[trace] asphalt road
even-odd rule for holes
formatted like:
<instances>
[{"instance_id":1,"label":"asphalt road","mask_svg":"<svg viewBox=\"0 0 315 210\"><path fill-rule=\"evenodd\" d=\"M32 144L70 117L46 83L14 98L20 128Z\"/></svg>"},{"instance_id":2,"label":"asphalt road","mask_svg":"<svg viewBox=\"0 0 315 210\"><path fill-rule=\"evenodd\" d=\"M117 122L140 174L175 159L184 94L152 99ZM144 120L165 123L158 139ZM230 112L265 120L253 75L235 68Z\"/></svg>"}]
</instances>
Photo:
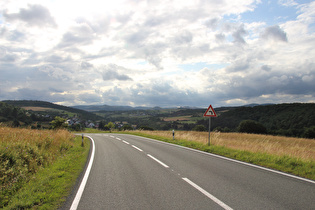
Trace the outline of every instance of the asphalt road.
<instances>
[{"instance_id":1,"label":"asphalt road","mask_svg":"<svg viewBox=\"0 0 315 210\"><path fill-rule=\"evenodd\" d=\"M70 199L73 207L79 209L278 209L315 209L315 182L297 178L239 162L170 144L135 136L119 134L87 134L95 141L95 155L87 181L81 196L75 205L73 201L74 194Z\"/></svg>"}]
</instances>

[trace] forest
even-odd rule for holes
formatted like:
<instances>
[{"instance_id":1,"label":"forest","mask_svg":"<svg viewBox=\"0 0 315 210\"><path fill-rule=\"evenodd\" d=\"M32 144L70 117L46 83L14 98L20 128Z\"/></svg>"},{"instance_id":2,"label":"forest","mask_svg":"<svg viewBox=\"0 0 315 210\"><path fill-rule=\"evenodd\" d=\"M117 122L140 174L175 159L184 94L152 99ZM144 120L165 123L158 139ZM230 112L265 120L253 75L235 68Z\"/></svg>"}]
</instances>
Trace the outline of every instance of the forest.
<instances>
[{"instance_id":1,"label":"forest","mask_svg":"<svg viewBox=\"0 0 315 210\"><path fill-rule=\"evenodd\" d=\"M101 111L89 112L64 106L57 105L52 103L40 101L5 101L6 103L0 101L0 122L10 122L11 126L29 125L33 122L50 121L54 119L54 117L59 116L65 118L69 118L76 116L83 121L91 121L95 123L96 128L103 129L107 128L103 126L110 122L114 123L116 129L137 129L142 128L154 130L185 130L208 131L209 121L209 117L203 117L205 109L180 108L133 110L109 111ZM286 103L282 104L257 105L237 107L223 107L215 108L218 117L211 117L211 130L226 132L238 132L255 133L297 137L315 138L315 103ZM40 111L25 110L19 107L44 107L51 109L40 112ZM43 116L49 112L50 118L48 119Z\"/></svg>"}]
</instances>

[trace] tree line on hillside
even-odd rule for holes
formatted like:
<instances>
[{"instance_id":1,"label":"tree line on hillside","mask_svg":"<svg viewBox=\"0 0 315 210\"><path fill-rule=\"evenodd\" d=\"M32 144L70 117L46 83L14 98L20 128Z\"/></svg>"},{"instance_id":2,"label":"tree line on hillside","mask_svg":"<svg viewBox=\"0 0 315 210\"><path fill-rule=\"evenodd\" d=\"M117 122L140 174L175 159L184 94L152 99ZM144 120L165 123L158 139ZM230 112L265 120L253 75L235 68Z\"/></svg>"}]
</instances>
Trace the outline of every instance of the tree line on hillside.
<instances>
[{"instance_id":1,"label":"tree line on hillside","mask_svg":"<svg viewBox=\"0 0 315 210\"><path fill-rule=\"evenodd\" d=\"M20 126L21 123L28 125L29 125L33 122L32 121L31 117L27 115L25 110L18 107L13 106L2 102L0 102L0 122L2 122L9 123L11 126L16 127Z\"/></svg>"},{"instance_id":2,"label":"tree line on hillside","mask_svg":"<svg viewBox=\"0 0 315 210\"><path fill-rule=\"evenodd\" d=\"M311 134L315 131L315 103L293 103L291 104L283 104L271 105L248 107L239 107L222 113L217 117L212 119L211 126L215 129L219 130L232 131L242 131L241 122L246 123L251 125L256 124L256 127L260 127L259 132L255 133L266 133L274 135L290 136L295 137L300 137L315 138L315 134ZM197 122L196 124L207 125L209 120L205 119Z\"/></svg>"},{"instance_id":3,"label":"tree line on hillside","mask_svg":"<svg viewBox=\"0 0 315 210\"><path fill-rule=\"evenodd\" d=\"M62 110L68 112L75 113L80 116L81 119L86 120L94 120L92 121L100 120L103 118L99 116L98 116L93 113L86 111L78 109L65 106L52 103L44 101L28 100L6 100L1 102L5 102L4 103L19 107L41 107L54 109L58 110Z\"/></svg>"},{"instance_id":4,"label":"tree line on hillside","mask_svg":"<svg viewBox=\"0 0 315 210\"><path fill-rule=\"evenodd\" d=\"M224 132L238 132L255 133L276 135L298 137L315 138L315 103L293 103L291 104L273 104L257 106L231 107L223 107L215 109L217 113L218 117L213 117L211 121L211 129ZM205 110L203 109L179 109L170 111L164 110L160 112L156 111L156 112L143 111L146 115L146 117L130 117L132 112L127 112L123 115L121 115L117 112L106 112L105 121L109 122L126 121L132 125L137 125L137 127L145 126L155 130L168 130L172 129L181 130L186 130L207 131L209 121L207 117L196 121L195 123L191 123L179 120L171 121L166 121L162 118L169 117L188 116L195 117L202 116Z\"/></svg>"}]
</instances>

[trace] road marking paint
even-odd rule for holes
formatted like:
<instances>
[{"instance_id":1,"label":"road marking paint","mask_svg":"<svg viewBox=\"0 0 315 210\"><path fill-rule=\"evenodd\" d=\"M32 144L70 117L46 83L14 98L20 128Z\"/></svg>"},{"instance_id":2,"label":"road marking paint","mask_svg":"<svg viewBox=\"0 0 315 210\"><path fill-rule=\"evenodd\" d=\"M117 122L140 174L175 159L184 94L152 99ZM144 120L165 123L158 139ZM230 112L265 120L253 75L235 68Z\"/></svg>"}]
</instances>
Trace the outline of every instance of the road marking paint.
<instances>
[{"instance_id":1,"label":"road marking paint","mask_svg":"<svg viewBox=\"0 0 315 210\"><path fill-rule=\"evenodd\" d=\"M131 146L138 150L142 152L143 150L139 148L134 145Z\"/></svg>"},{"instance_id":2,"label":"road marking paint","mask_svg":"<svg viewBox=\"0 0 315 210\"><path fill-rule=\"evenodd\" d=\"M111 138L116 138L114 136L110 135Z\"/></svg>"},{"instance_id":3,"label":"road marking paint","mask_svg":"<svg viewBox=\"0 0 315 210\"><path fill-rule=\"evenodd\" d=\"M87 136L92 142L92 146L93 144L90 160L84 176L81 183L76 195L74 199L70 208L70 210L76 210L80 201L82 195L86 184L91 170L94 159L95 151L95 145L94 141L91 137Z\"/></svg>"},{"instance_id":4,"label":"road marking paint","mask_svg":"<svg viewBox=\"0 0 315 210\"><path fill-rule=\"evenodd\" d=\"M169 166L165 164L161 161L149 154L146 155L151 158L166 168L169 168Z\"/></svg>"},{"instance_id":5,"label":"road marking paint","mask_svg":"<svg viewBox=\"0 0 315 210\"><path fill-rule=\"evenodd\" d=\"M130 143L126 141L123 140L124 143L129 145Z\"/></svg>"},{"instance_id":6,"label":"road marking paint","mask_svg":"<svg viewBox=\"0 0 315 210\"><path fill-rule=\"evenodd\" d=\"M300 177L283 172L278 171L260 166L249 163L244 162L226 157L210 153L187 147L182 146L180 145L172 144L170 143L157 140L144 137L139 137L138 135L138 138L146 139L152 141L156 143L164 144L172 146L177 147L195 152L200 153L211 156L215 157L229 161L237 163L251 167L257 168L263 170L282 175L288 177L304 181L310 183L315 184L315 181L311 180L306 178Z\"/></svg>"},{"instance_id":7,"label":"road marking paint","mask_svg":"<svg viewBox=\"0 0 315 210\"><path fill-rule=\"evenodd\" d=\"M121 139L116 137L117 140L121 140Z\"/></svg>"},{"instance_id":8,"label":"road marking paint","mask_svg":"<svg viewBox=\"0 0 315 210\"><path fill-rule=\"evenodd\" d=\"M185 181L199 191L212 200L223 208L223 209L228 210L233 210L233 209L221 201L199 186L187 178L181 178Z\"/></svg>"}]
</instances>

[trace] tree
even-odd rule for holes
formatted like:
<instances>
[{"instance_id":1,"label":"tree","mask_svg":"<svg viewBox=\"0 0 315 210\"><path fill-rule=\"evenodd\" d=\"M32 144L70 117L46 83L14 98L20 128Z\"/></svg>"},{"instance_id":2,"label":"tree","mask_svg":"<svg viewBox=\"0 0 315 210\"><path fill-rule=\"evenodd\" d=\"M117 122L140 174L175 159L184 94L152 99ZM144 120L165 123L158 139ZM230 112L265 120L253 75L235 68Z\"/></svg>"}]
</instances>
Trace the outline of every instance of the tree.
<instances>
[{"instance_id":1,"label":"tree","mask_svg":"<svg viewBox=\"0 0 315 210\"><path fill-rule=\"evenodd\" d=\"M206 131L206 129L204 125L197 125L191 130L196 131Z\"/></svg>"},{"instance_id":2,"label":"tree","mask_svg":"<svg viewBox=\"0 0 315 210\"><path fill-rule=\"evenodd\" d=\"M131 125L127 124L126 124L122 126L122 130L133 130L133 127Z\"/></svg>"},{"instance_id":3,"label":"tree","mask_svg":"<svg viewBox=\"0 0 315 210\"><path fill-rule=\"evenodd\" d=\"M305 138L309 138L314 139L315 137L315 126L311 126L313 127L307 128L305 130L303 136Z\"/></svg>"},{"instance_id":4,"label":"tree","mask_svg":"<svg viewBox=\"0 0 315 210\"><path fill-rule=\"evenodd\" d=\"M153 131L154 129L148 126L141 126L140 125L139 130L148 130Z\"/></svg>"},{"instance_id":5,"label":"tree","mask_svg":"<svg viewBox=\"0 0 315 210\"><path fill-rule=\"evenodd\" d=\"M54 120L50 122L52 130L53 129L67 128L69 126L65 123L66 119L62 118L63 117L56 116Z\"/></svg>"},{"instance_id":6,"label":"tree","mask_svg":"<svg viewBox=\"0 0 315 210\"><path fill-rule=\"evenodd\" d=\"M110 130L111 132L111 129L115 127L115 124L113 122L109 122L108 124L104 126L105 130Z\"/></svg>"},{"instance_id":7,"label":"tree","mask_svg":"<svg viewBox=\"0 0 315 210\"><path fill-rule=\"evenodd\" d=\"M245 120L241 121L238 128L239 132L248 133L264 134L267 133L267 130L262 124L252 120Z\"/></svg>"}]
</instances>

